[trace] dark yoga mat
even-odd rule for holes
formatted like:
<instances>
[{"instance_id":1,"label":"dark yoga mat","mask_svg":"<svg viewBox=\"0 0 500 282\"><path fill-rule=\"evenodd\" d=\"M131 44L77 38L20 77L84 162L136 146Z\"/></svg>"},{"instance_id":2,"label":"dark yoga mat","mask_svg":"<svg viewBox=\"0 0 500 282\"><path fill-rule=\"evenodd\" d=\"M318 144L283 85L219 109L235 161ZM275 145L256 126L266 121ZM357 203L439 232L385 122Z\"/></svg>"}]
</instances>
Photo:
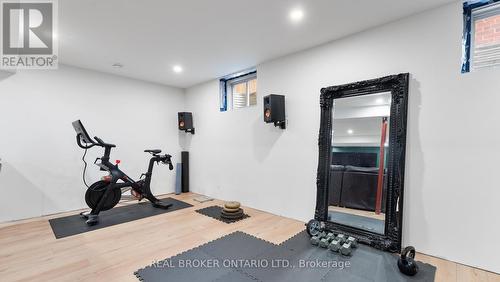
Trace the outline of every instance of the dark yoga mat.
<instances>
[{"instance_id":1,"label":"dark yoga mat","mask_svg":"<svg viewBox=\"0 0 500 282\"><path fill-rule=\"evenodd\" d=\"M280 245L276 245L247 234L238 231L168 259L163 260L139 270L134 273L141 281L149 282L172 281L273 281L295 281L299 282L310 281L392 281L434 281L436 268L431 265L418 262L420 270L415 277L409 277L400 273L397 267L397 255L384 252L362 245L355 249L351 257L345 257L327 250L311 245L306 232L301 232ZM330 267L310 266L304 268L304 262L310 262L314 263L323 262L330 263ZM186 262L193 262L192 266L188 266Z\"/></svg>"},{"instance_id":2,"label":"dark yoga mat","mask_svg":"<svg viewBox=\"0 0 500 282\"><path fill-rule=\"evenodd\" d=\"M372 218L350 214L342 212L333 211L329 211L328 214L329 221L331 221L360 229L366 230L372 232L380 234L384 234L385 225L385 221Z\"/></svg>"},{"instance_id":3,"label":"dark yoga mat","mask_svg":"<svg viewBox=\"0 0 500 282\"><path fill-rule=\"evenodd\" d=\"M223 208L219 206L211 206L209 207L197 210L195 211L201 214L218 220L227 223L233 223L244 219L250 217L249 215L245 214L243 214L242 218L236 219L227 219L222 217L221 214Z\"/></svg>"},{"instance_id":4,"label":"dark yoga mat","mask_svg":"<svg viewBox=\"0 0 500 282\"><path fill-rule=\"evenodd\" d=\"M58 239L103 228L136 220L148 217L162 214L190 207L193 205L171 198L160 199L167 203L174 204L167 209L156 208L152 206L150 202L144 202L137 204L132 204L115 208L99 213L99 223L94 226L88 226L85 221L79 214L65 217L57 218L49 220L51 226L55 236Z\"/></svg>"}]
</instances>

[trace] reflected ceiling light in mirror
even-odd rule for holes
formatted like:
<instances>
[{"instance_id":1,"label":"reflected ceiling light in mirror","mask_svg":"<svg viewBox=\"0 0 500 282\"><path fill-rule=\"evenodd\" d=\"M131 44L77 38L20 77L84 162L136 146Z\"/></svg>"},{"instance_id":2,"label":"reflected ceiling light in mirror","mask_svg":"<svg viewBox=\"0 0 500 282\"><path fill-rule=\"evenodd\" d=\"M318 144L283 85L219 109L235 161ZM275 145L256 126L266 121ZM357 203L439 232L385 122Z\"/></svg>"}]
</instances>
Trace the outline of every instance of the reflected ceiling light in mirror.
<instances>
[{"instance_id":1,"label":"reflected ceiling light in mirror","mask_svg":"<svg viewBox=\"0 0 500 282\"><path fill-rule=\"evenodd\" d=\"M351 129L348 129L347 132L347 133L351 135L355 132Z\"/></svg>"},{"instance_id":2,"label":"reflected ceiling light in mirror","mask_svg":"<svg viewBox=\"0 0 500 282\"><path fill-rule=\"evenodd\" d=\"M304 18L304 14L303 10L299 9L300 8L296 8L292 10L291 10L289 14L289 17L291 21L297 23L295 22L300 22Z\"/></svg>"},{"instance_id":3,"label":"reflected ceiling light in mirror","mask_svg":"<svg viewBox=\"0 0 500 282\"><path fill-rule=\"evenodd\" d=\"M383 104L384 102L385 101L381 98L377 98L375 102L377 103L375 104Z\"/></svg>"},{"instance_id":4,"label":"reflected ceiling light in mirror","mask_svg":"<svg viewBox=\"0 0 500 282\"><path fill-rule=\"evenodd\" d=\"M173 66L172 70L176 73L181 73L183 70L182 66L178 65L174 65L176 66Z\"/></svg>"}]
</instances>

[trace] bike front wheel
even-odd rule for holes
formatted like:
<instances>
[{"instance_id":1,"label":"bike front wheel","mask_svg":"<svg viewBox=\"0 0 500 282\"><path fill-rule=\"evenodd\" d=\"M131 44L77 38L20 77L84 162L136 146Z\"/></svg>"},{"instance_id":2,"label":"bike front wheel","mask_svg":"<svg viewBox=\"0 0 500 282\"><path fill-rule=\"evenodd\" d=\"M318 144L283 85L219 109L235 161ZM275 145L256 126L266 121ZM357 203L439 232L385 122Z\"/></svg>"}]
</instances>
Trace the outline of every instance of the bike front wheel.
<instances>
[{"instance_id":1,"label":"bike front wheel","mask_svg":"<svg viewBox=\"0 0 500 282\"><path fill-rule=\"evenodd\" d=\"M101 200L104 194L110 183L105 181L98 181L91 185L87 190L85 196L85 200L87 204L91 209L95 209ZM104 201L103 205L100 211L108 210L112 208L117 205L121 198L121 189L113 189L108 195Z\"/></svg>"}]
</instances>

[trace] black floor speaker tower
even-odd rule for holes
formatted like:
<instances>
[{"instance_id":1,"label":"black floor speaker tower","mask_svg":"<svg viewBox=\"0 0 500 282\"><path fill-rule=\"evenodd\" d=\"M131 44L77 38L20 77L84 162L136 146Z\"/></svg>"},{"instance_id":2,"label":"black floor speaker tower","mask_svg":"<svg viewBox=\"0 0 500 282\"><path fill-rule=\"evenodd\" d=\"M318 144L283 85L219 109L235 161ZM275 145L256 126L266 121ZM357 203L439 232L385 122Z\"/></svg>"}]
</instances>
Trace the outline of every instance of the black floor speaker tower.
<instances>
[{"instance_id":1,"label":"black floor speaker tower","mask_svg":"<svg viewBox=\"0 0 500 282\"><path fill-rule=\"evenodd\" d=\"M183 151L181 152L182 172L182 192L185 193L189 192L189 152L185 151Z\"/></svg>"}]
</instances>

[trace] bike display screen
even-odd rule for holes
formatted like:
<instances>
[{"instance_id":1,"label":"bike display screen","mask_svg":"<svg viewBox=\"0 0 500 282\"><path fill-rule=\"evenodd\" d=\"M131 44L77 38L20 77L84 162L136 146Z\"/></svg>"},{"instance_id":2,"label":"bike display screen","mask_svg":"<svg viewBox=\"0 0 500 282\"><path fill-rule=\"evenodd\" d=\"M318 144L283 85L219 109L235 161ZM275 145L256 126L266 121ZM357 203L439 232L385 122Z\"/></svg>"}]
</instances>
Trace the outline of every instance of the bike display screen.
<instances>
[{"instance_id":1,"label":"bike display screen","mask_svg":"<svg viewBox=\"0 0 500 282\"><path fill-rule=\"evenodd\" d=\"M82 141L89 144L94 143L94 142L90 137L80 120L79 120L72 122L72 125L77 134L79 134Z\"/></svg>"}]
</instances>

